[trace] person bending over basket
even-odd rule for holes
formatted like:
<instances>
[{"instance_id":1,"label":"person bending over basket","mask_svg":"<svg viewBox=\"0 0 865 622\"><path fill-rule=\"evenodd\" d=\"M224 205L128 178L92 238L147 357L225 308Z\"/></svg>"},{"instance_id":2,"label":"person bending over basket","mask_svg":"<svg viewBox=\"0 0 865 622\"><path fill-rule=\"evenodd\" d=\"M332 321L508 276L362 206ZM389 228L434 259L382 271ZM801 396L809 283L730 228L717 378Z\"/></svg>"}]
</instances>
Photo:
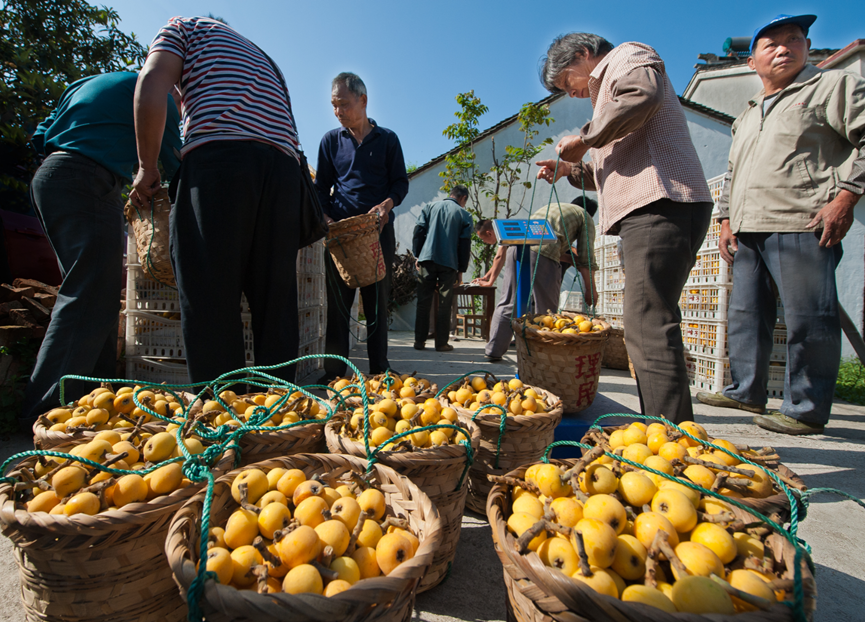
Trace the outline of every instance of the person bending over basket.
<instances>
[{"instance_id":1,"label":"person bending over basket","mask_svg":"<svg viewBox=\"0 0 865 622\"><path fill-rule=\"evenodd\" d=\"M624 321L628 351L635 369L642 414L665 417L676 422L694 419L680 325L679 298L706 233L711 215L712 199L677 96L658 54L646 44L630 42L615 46L596 34L573 33L557 37L549 48L541 70L541 81L551 93L566 93L571 97L590 98L594 111L592 120L582 127L579 134L562 138L556 149L562 161L542 160L537 177L553 184L564 175L574 187L599 191L601 234L621 235L628 283L625 290ZM591 162L581 161L590 148Z\"/></svg>"},{"instance_id":2,"label":"person bending over basket","mask_svg":"<svg viewBox=\"0 0 865 622\"><path fill-rule=\"evenodd\" d=\"M125 224L121 192L131 179L136 159L133 104L137 73L118 72L92 76L76 81L66 89L52 113L38 126L32 140L37 152L46 157L34 176L30 188L32 204L56 255L63 280L26 392L21 421L22 428L29 428L37 417L59 404L59 379L66 374L115 378ZM169 178L180 164L179 108L171 93L162 93L162 106L167 111L163 119L161 140L155 144L154 161L158 156ZM68 386L74 395L87 392Z\"/></svg>"},{"instance_id":3,"label":"person bending over basket","mask_svg":"<svg viewBox=\"0 0 865 622\"><path fill-rule=\"evenodd\" d=\"M554 203L536 210L529 218L533 220L547 220L557 237L557 241L543 244L538 254L538 246L532 246L526 252L535 281L532 292L533 308L536 313L558 310L559 298L563 277L568 268L575 267L581 278L587 303L593 305L598 297L593 275L599 268L594 258L595 227L591 216L597 208L596 202L589 198L577 197L573 203ZM488 361L496 362L502 359L513 337L511 322L517 289L517 274L516 265L522 251L522 246L500 246L489 272L475 282L481 285L490 286L504 267L503 287L491 321L490 338L485 350ZM496 237L490 220L482 220L477 223L477 235L485 244L496 244Z\"/></svg>"},{"instance_id":4,"label":"person bending over basket","mask_svg":"<svg viewBox=\"0 0 865 622\"><path fill-rule=\"evenodd\" d=\"M296 269L301 184L298 139L287 88L280 70L260 48L221 21L200 17L175 17L157 34L151 46L135 92L135 126L140 166L130 198L137 206L147 203L161 180L155 159L164 124L165 95L175 82L181 82L184 133L183 162L170 225L171 257L178 286L183 334L190 377L193 382L211 381L220 375L243 367L246 362L240 307L242 292L251 307L256 365L278 364L295 358L299 347ZM294 379L295 365L268 372L289 381Z\"/></svg>"},{"instance_id":5,"label":"person bending over basket","mask_svg":"<svg viewBox=\"0 0 865 622\"><path fill-rule=\"evenodd\" d=\"M368 328L367 346L370 374L382 373L390 368L387 355L387 307L396 245L393 220L389 214L407 195L409 184L402 150L397 134L381 126L367 116L367 89L360 77L345 71L332 80L331 104L341 127L327 132L320 142L315 183L326 217L332 222L368 213L377 213L380 217L380 247L386 270L385 279L359 289ZM349 357L350 313L357 292L343 282L328 252L325 259L328 304L325 353ZM346 365L338 360L324 359L325 373L319 382L323 384L346 374Z\"/></svg>"}]
</instances>

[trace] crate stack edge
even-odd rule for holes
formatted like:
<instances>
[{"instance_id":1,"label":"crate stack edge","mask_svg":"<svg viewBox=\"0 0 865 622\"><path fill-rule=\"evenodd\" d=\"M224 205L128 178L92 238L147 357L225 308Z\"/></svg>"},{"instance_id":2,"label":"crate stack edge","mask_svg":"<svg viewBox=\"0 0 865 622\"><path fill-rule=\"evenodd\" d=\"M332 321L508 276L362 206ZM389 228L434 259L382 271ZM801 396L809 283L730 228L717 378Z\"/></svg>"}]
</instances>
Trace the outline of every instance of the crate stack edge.
<instances>
[{"instance_id":1,"label":"crate stack edge","mask_svg":"<svg viewBox=\"0 0 865 622\"><path fill-rule=\"evenodd\" d=\"M179 296L177 290L157 282L146 276L138 262L134 235L130 226L127 247L127 272L125 320L126 326L126 374L129 379L159 383L184 384L189 382L183 338L181 330ZM326 301L324 277L324 245L319 242L298 251L297 267L298 301L299 355L323 353L326 322ZM254 365L254 348L249 305L243 296L240 309L243 326L245 361L247 366ZM300 382L321 367L320 359L300 362L295 378Z\"/></svg>"},{"instance_id":2,"label":"crate stack edge","mask_svg":"<svg viewBox=\"0 0 865 622\"><path fill-rule=\"evenodd\" d=\"M713 210L710 225L692 270L680 297L680 307L682 314L682 333L686 351L686 363L691 386L703 391L718 392L731 383L728 340L728 309L732 292L733 280L732 267L721 258L719 249L720 225L717 221L718 213L717 204L723 187L724 179L722 175L708 180L709 188L716 206ZM786 328L784 324L782 303L777 299L777 321L774 332L767 390L769 397L783 397L784 380L786 361Z\"/></svg>"}]
</instances>

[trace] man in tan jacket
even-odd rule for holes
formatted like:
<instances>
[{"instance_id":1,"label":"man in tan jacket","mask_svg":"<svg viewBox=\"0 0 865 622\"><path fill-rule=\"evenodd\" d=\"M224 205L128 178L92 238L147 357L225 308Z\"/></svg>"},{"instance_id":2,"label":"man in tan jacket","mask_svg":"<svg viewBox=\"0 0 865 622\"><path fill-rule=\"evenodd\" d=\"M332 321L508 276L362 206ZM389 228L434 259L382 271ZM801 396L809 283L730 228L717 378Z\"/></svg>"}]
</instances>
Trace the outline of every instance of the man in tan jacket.
<instances>
[{"instance_id":1,"label":"man in tan jacket","mask_svg":"<svg viewBox=\"0 0 865 622\"><path fill-rule=\"evenodd\" d=\"M717 394L701 393L696 397L704 403L756 412L755 423L763 428L784 434L820 434L828 421L840 361L841 337L835 270L842 256L841 241L853 222L853 209L865 190L865 80L853 74L837 71L823 71L807 63L810 44L807 33L816 16L779 16L755 31L748 63L761 79L764 87L734 123L727 180L720 202L720 253L733 267L733 289L728 317L729 350L732 384ZM787 362L783 405L765 413L767 380L777 309L770 282L774 279L782 299L787 330Z\"/></svg>"}]
</instances>

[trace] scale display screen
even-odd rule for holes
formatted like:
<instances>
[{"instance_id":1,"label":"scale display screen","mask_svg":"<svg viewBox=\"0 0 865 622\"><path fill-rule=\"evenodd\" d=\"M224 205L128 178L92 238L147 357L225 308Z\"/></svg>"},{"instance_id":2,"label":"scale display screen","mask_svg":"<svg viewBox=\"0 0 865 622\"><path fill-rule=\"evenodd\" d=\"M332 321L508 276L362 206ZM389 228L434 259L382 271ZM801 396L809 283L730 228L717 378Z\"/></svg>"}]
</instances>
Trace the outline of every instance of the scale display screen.
<instances>
[{"instance_id":1,"label":"scale display screen","mask_svg":"<svg viewBox=\"0 0 865 622\"><path fill-rule=\"evenodd\" d=\"M498 241L500 245L537 244L557 241L557 237L553 231L548 221L544 220L524 220L499 219L491 221Z\"/></svg>"}]
</instances>

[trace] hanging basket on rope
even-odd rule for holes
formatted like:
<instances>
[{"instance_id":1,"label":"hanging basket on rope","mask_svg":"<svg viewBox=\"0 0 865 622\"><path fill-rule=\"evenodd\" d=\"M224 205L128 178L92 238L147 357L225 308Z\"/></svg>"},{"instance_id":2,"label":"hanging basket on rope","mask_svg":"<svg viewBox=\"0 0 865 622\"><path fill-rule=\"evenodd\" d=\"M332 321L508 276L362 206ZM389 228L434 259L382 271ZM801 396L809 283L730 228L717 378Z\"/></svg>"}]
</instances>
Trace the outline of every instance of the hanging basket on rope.
<instances>
[{"instance_id":1,"label":"hanging basket on rope","mask_svg":"<svg viewBox=\"0 0 865 622\"><path fill-rule=\"evenodd\" d=\"M170 237L169 232L169 217L171 206L167 188L160 188L154 193L150 205L140 208L127 201L124 210L127 219L134 231L139 264L148 277L164 285L176 288L176 282L169 254Z\"/></svg>"},{"instance_id":2,"label":"hanging basket on rope","mask_svg":"<svg viewBox=\"0 0 865 622\"><path fill-rule=\"evenodd\" d=\"M341 277L348 287L356 289L381 281L386 275L386 268L379 239L379 216L372 212L331 223L325 243Z\"/></svg>"}]
</instances>

